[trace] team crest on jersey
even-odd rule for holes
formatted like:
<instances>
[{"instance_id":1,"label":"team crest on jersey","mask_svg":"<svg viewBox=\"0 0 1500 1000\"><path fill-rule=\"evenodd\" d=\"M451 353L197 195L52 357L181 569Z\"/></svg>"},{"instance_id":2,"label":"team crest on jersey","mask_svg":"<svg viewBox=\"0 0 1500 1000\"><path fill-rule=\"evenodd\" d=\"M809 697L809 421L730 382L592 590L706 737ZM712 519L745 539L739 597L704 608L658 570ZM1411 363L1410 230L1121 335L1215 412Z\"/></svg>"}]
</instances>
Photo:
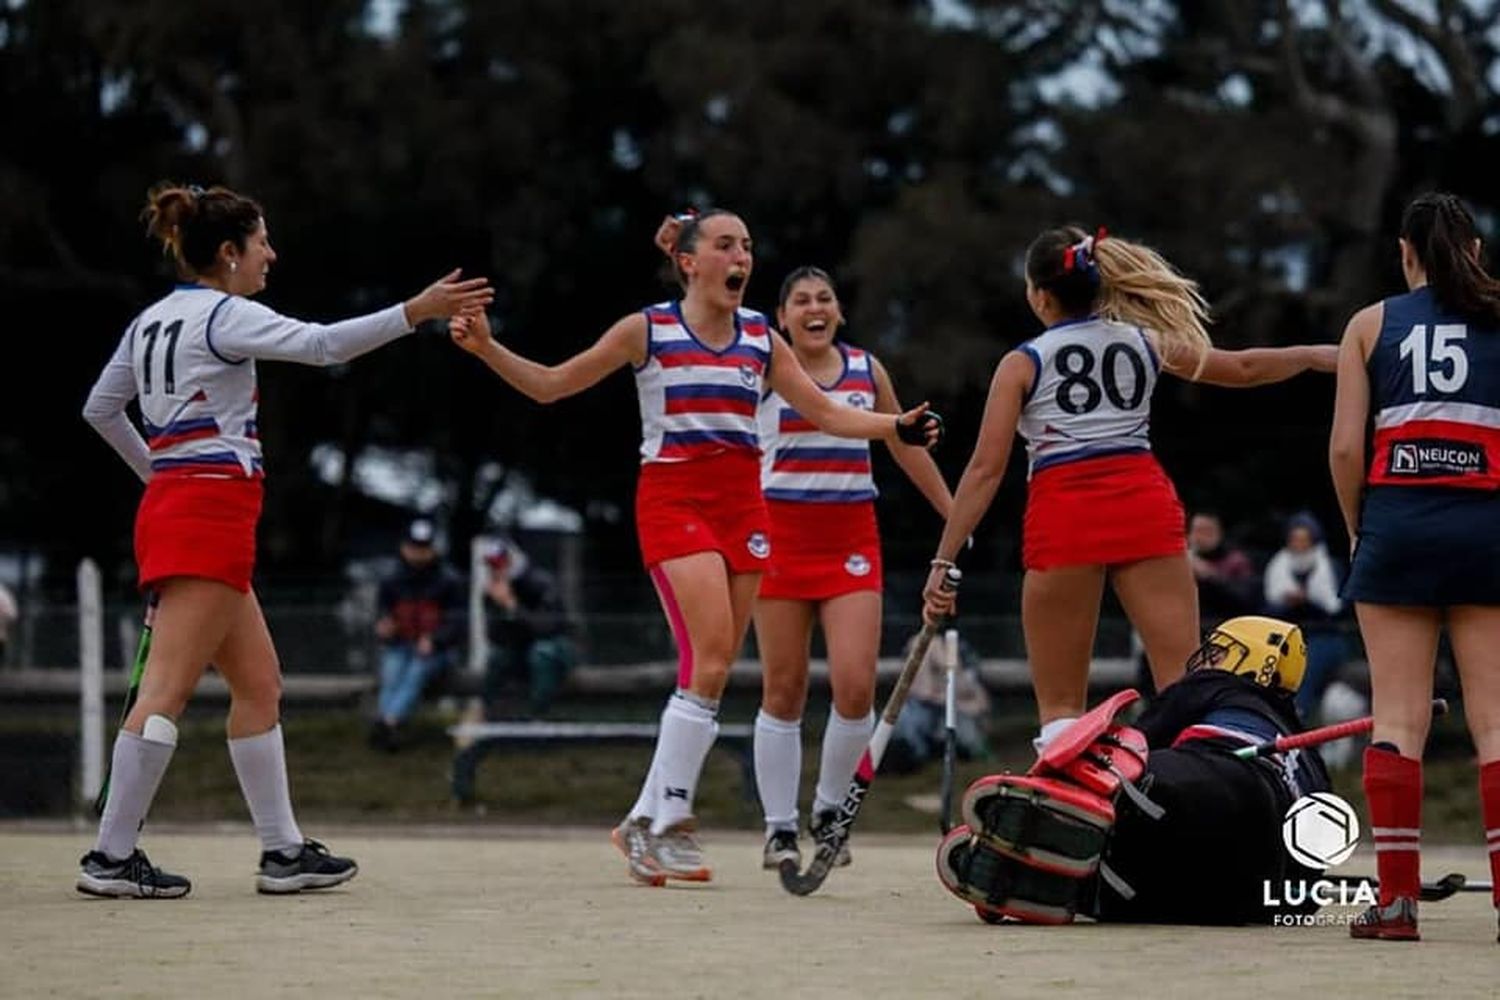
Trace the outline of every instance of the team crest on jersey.
<instances>
[{"instance_id":1,"label":"team crest on jersey","mask_svg":"<svg viewBox=\"0 0 1500 1000\"><path fill-rule=\"evenodd\" d=\"M866 408L868 404L865 396L859 392L853 392L847 398L847 405L853 408L862 409Z\"/></svg>"},{"instance_id":2,"label":"team crest on jersey","mask_svg":"<svg viewBox=\"0 0 1500 1000\"><path fill-rule=\"evenodd\" d=\"M747 388L755 388L757 384L758 375L754 367L747 363L739 366L738 371L740 380L743 386Z\"/></svg>"},{"instance_id":3,"label":"team crest on jersey","mask_svg":"<svg viewBox=\"0 0 1500 1000\"><path fill-rule=\"evenodd\" d=\"M861 577L868 575L871 571L872 567L870 560L864 555L860 553L852 553L847 558L844 565L846 572L852 576Z\"/></svg>"},{"instance_id":4,"label":"team crest on jersey","mask_svg":"<svg viewBox=\"0 0 1500 1000\"><path fill-rule=\"evenodd\" d=\"M769 539L764 532L757 531L751 533L747 540L747 548L751 555L758 559L766 559L770 554L771 549Z\"/></svg>"}]
</instances>

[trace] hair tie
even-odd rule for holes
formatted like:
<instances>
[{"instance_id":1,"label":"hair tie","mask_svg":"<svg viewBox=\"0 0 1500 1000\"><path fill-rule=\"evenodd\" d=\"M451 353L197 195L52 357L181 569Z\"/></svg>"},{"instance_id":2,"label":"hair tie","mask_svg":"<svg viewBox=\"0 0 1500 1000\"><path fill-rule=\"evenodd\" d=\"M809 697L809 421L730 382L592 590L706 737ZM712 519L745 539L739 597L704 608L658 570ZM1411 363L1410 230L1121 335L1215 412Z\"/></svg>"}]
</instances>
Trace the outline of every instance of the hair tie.
<instances>
[{"instance_id":1,"label":"hair tie","mask_svg":"<svg viewBox=\"0 0 1500 1000\"><path fill-rule=\"evenodd\" d=\"M1070 273L1080 271L1092 276L1098 273L1093 254L1096 243L1106 235L1105 231L1101 228L1096 235L1089 235L1064 250L1063 259L1063 273Z\"/></svg>"},{"instance_id":2,"label":"hair tie","mask_svg":"<svg viewBox=\"0 0 1500 1000\"><path fill-rule=\"evenodd\" d=\"M187 191L194 199L202 198L206 193L204 188L196 184L189 184L187 187Z\"/></svg>"}]
</instances>

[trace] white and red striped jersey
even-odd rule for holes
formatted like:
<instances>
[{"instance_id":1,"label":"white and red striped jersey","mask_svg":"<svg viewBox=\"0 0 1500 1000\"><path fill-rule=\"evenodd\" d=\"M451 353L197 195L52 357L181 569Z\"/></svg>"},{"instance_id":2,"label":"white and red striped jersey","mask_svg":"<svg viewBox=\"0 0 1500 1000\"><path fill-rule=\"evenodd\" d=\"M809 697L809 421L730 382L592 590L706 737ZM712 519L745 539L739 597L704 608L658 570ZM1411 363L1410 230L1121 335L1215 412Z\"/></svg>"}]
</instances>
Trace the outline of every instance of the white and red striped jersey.
<instances>
[{"instance_id":1,"label":"white and red striped jersey","mask_svg":"<svg viewBox=\"0 0 1500 1000\"><path fill-rule=\"evenodd\" d=\"M872 477L869 441L834 436L818 429L777 394L770 391L758 408L762 446L762 484L765 497L770 500L823 503L871 501L878 494ZM872 356L863 350L836 344L844 359L843 371L833 383L819 388L835 401L853 408L874 411L876 398Z\"/></svg>"},{"instance_id":2,"label":"white and red striped jersey","mask_svg":"<svg viewBox=\"0 0 1500 1000\"><path fill-rule=\"evenodd\" d=\"M736 340L721 350L713 350L699 341L682 317L680 301L648 306L644 311L648 324L648 358L635 372L642 427L641 462L678 462L734 450L759 454L756 412L771 360L770 328L763 314L743 308L736 310Z\"/></svg>"},{"instance_id":3,"label":"white and red striped jersey","mask_svg":"<svg viewBox=\"0 0 1500 1000\"><path fill-rule=\"evenodd\" d=\"M197 284L182 284L143 311L128 328L90 394L83 414L144 480L157 473L258 477L263 474L258 429L256 360L278 360L323 365L347 361L411 331L401 304L376 313L327 325L291 319L253 301ZM131 399L139 399L145 439L134 429L123 411Z\"/></svg>"},{"instance_id":4,"label":"white and red striped jersey","mask_svg":"<svg viewBox=\"0 0 1500 1000\"><path fill-rule=\"evenodd\" d=\"M1469 322L1443 309L1427 286L1384 301L1382 328L1368 361L1374 429L1372 458L1367 479L1373 485L1448 486L1489 490L1500 488L1500 331Z\"/></svg>"},{"instance_id":5,"label":"white and red striped jersey","mask_svg":"<svg viewBox=\"0 0 1500 1000\"><path fill-rule=\"evenodd\" d=\"M1161 365L1152 346L1139 327L1093 317L1059 323L1017 348L1032 359L1036 372L1020 416L1019 431L1026 440L1031 475L1051 466L1097 457L1149 451L1150 401Z\"/></svg>"}]
</instances>

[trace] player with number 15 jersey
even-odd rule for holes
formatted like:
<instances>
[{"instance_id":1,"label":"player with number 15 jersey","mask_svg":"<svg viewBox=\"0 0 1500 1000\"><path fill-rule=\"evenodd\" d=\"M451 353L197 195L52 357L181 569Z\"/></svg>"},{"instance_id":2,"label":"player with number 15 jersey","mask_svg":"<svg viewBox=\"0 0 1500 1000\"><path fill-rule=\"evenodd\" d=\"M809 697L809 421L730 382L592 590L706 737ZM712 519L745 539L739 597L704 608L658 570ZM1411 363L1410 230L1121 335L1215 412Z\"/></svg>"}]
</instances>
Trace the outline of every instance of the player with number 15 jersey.
<instances>
[{"instance_id":1,"label":"player with number 15 jersey","mask_svg":"<svg viewBox=\"0 0 1500 1000\"><path fill-rule=\"evenodd\" d=\"M1468 207L1453 193L1431 192L1416 197L1403 211L1399 240L1402 271L1409 292L1363 307L1348 321L1341 348L1328 462L1354 551L1343 595L1353 602L1369 664L1374 725L1363 758L1363 782L1379 877L1379 900L1350 924L1351 937L1370 940L1418 940L1424 753L1431 725L1430 701L1440 640L1445 630L1464 696L1464 716L1478 757L1480 798L1492 877L1500 880L1500 678L1495 668L1495 635L1500 632L1500 377L1500 281L1485 269L1480 228ZM1491 887L1491 902L1500 909L1500 888Z\"/></svg>"}]
</instances>

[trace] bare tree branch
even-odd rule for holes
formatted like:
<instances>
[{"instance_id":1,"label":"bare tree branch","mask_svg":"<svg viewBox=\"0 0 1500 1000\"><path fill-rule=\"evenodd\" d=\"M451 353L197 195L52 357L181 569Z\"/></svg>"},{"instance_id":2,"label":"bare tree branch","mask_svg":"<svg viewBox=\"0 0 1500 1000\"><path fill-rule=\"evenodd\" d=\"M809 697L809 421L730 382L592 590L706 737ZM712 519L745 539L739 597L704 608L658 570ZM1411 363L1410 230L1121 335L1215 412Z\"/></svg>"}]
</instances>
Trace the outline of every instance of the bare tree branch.
<instances>
[{"instance_id":1,"label":"bare tree branch","mask_svg":"<svg viewBox=\"0 0 1500 1000\"><path fill-rule=\"evenodd\" d=\"M1328 24L1327 31L1345 71L1354 85L1358 97L1367 107L1383 103L1385 96L1371 65L1355 47L1350 37L1347 23L1343 13L1341 0L1323 0L1322 4Z\"/></svg>"},{"instance_id":2,"label":"bare tree branch","mask_svg":"<svg viewBox=\"0 0 1500 1000\"><path fill-rule=\"evenodd\" d=\"M1453 86L1452 99L1444 104L1449 127L1459 127L1473 118L1480 110L1484 102L1485 87L1476 60L1461 30L1455 30L1455 23L1464 20L1450 0L1443 0L1438 5L1438 23L1433 23L1421 17L1396 0L1371 0L1377 11L1429 45L1442 62Z\"/></svg>"}]
</instances>

